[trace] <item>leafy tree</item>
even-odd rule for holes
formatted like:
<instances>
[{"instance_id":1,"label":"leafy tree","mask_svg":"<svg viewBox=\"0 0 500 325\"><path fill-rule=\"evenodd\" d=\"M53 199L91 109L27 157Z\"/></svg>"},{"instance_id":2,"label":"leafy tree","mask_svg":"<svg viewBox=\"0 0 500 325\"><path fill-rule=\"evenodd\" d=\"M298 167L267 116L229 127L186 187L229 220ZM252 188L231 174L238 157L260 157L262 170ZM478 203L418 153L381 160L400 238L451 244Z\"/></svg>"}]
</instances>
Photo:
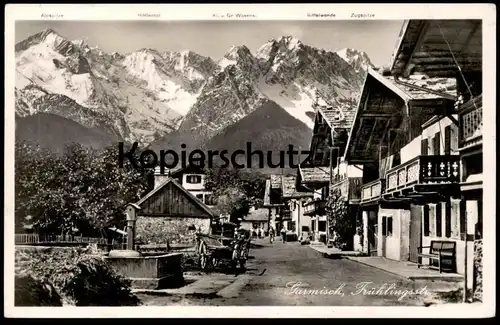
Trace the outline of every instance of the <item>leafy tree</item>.
<instances>
[{"instance_id":1,"label":"leafy tree","mask_svg":"<svg viewBox=\"0 0 500 325\"><path fill-rule=\"evenodd\" d=\"M147 189L146 176L150 170L136 170L126 161L123 169L119 169L117 159L118 155L117 148L112 147L99 151L85 148L77 144L67 147L62 157L55 155L49 151L28 143L16 143L15 177L16 187L16 224L28 224L39 233L54 233L95 235L107 227L113 225L122 226L121 222L124 221L123 209L126 204L138 200Z\"/></svg>"},{"instance_id":2,"label":"leafy tree","mask_svg":"<svg viewBox=\"0 0 500 325\"><path fill-rule=\"evenodd\" d=\"M326 209L329 227L328 229L330 238L333 238L334 246L340 249L344 249L352 239L353 235L353 224L348 211L348 203L341 194L339 190L330 190L330 194L326 203Z\"/></svg>"},{"instance_id":3,"label":"leafy tree","mask_svg":"<svg viewBox=\"0 0 500 325\"><path fill-rule=\"evenodd\" d=\"M261 205L264 194L265 180L262 175L237 169L216 167L211 169L206 170L206 178L205 187L209 190L213 192L217 199L217 204L215 208L216 212L220 214L229 214L231 222L238 223L238 219L243 219L249 213L250 207Z\"/></svg>"}]
</instances>

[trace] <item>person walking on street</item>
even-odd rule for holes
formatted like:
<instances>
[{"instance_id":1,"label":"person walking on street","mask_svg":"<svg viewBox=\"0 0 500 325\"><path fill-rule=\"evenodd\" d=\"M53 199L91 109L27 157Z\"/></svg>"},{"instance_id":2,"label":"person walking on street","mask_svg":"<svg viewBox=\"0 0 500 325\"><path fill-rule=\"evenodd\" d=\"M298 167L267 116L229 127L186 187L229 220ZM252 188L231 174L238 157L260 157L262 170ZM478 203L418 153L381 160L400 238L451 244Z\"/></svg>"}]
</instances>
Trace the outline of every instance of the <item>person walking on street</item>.
<instances>
[{"instance_id":1,"label":"person walking on street","mask_svg":"<svg viewBox=\"0 0 500 325\"><path fill-rule=\"evenodd\" d=\"M275 232L273 227L271 227L269 231L270 243L272 244L274 241Z\"/></svg>"},{"instance_id":2,"label":"person walking on street","mask_svg":"<svg viewBox=\"0 0 500 325\"><path fill-rule=\"evenodd\" d=\"M281 230L281 234L283 243L287 242L286 241L286 231L284 227L284 225Z\"/></svg>"}]
</instances>

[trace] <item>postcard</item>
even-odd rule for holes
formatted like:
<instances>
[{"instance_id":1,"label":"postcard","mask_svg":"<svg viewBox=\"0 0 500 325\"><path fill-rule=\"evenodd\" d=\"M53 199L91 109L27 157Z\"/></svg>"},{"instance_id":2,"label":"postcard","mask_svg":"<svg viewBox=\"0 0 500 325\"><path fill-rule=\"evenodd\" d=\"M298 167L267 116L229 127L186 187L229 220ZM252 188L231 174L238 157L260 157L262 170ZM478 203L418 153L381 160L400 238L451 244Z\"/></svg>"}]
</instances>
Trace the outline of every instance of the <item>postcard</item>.
<instances>
[{"instance_id":1,"label":"postcard","mask_svg":"<svg viewBox=\"0 0 500 325\"><path fill-rule=\"evenodd\" d=\"M4 193L5 309L7 317L225 317L229 318L446 317L482 318L495 316L495 133L496 7L492 4L338 4L86 5L8 5L5 10L5 151Z\"/></svg>"}]
</instances>

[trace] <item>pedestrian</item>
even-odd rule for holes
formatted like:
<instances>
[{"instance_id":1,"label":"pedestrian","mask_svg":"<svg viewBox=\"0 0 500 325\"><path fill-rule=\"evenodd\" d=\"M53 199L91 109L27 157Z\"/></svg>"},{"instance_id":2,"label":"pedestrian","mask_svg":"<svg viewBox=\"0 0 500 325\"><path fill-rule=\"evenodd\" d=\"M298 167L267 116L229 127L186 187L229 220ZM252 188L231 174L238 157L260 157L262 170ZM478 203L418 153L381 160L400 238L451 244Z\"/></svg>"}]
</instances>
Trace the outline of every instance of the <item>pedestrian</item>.
<instances>
[{"instance_id":1,"label":"pedestrian","mask_svg":"<svg viewBox=\"0 0 500 325\"><path fill-rule=\"evenodd\" d=\"M286 231L284 227L284 225L281 230L281 234L283 243L287 242L286 241Z\"/></svg>"},{"instance_id":2,"label":"pedestrian","mask_svg":"<svg viewBox=\"0 0 500 325\"><path fill-rule=\"evenodd\" d=\"M275 231L273 227L271 226L269 230L270 243L272 244L274 241Z\"/></svg>"}]
</instances>

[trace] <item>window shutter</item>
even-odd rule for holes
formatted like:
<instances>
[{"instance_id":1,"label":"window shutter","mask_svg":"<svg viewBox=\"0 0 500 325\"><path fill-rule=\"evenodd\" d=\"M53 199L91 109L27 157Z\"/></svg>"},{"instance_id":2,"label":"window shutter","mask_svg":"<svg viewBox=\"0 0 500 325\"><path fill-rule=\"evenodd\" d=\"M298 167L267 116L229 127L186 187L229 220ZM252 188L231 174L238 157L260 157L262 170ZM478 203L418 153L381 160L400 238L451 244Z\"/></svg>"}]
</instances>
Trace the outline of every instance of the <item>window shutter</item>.
<instances>
[{"instance_id":1,"label":"window shutter","mask_svg":"<svg viewBox=\"0 0 500 325\"><path fill-rule=\"evenodd\" d=\"M440 132L437 132L433 139L433 154L436 155L440 155Z\"/></svg>"},{"instance_id":2,"label":"window shutter","mask_svg":"<svg viewBox=\"0 0 500 325\"><path fill-rule=\"evenodd\" d=\"M423 208L423 216L424 236L429 236L430 231L429 214L429 207L428 205L424 205Z\"/></svg>"},{"instance_id":3,"label":"window shutter","mask_svg":"<svg viewBox=\"0 0 500 325\"><path fill-rule=\"evenodd\" d=\"M445 235L448 239L449 238L451 237L452 229L451 207L451 203L448 201L447 201L445 207Z\"/></svg>"},{"instance_id":4,"label":"window shutter","mask_svg":"<svg viewBox=\"0 0 500 325\"><path fill-rule=\"evenodd\" d=\"M421 140L421 155L428 155L428 140L429 139L425 138Z\"/></svg>"},{"instance_id":5,"label":"window shutter","mask_svg":"<svg viewBox=\"0 0 500 325\"><path fill-rule=\"evenodd\" d=\"M446 155L450 155L451 151L451 126L447 126L446 128L445 126L445 143L444 154Z\"/></svg>"},{"instance_id":6,"label":"window shutter","mask_svg":"<svg viewBox=\"0 0 500 325\"><path fill-rule=\"evenodd\" d=\"M441 203L437 203L436 206L436 237L441 237L442 235L442 207Z\"/></svg>"}]
</instances>

